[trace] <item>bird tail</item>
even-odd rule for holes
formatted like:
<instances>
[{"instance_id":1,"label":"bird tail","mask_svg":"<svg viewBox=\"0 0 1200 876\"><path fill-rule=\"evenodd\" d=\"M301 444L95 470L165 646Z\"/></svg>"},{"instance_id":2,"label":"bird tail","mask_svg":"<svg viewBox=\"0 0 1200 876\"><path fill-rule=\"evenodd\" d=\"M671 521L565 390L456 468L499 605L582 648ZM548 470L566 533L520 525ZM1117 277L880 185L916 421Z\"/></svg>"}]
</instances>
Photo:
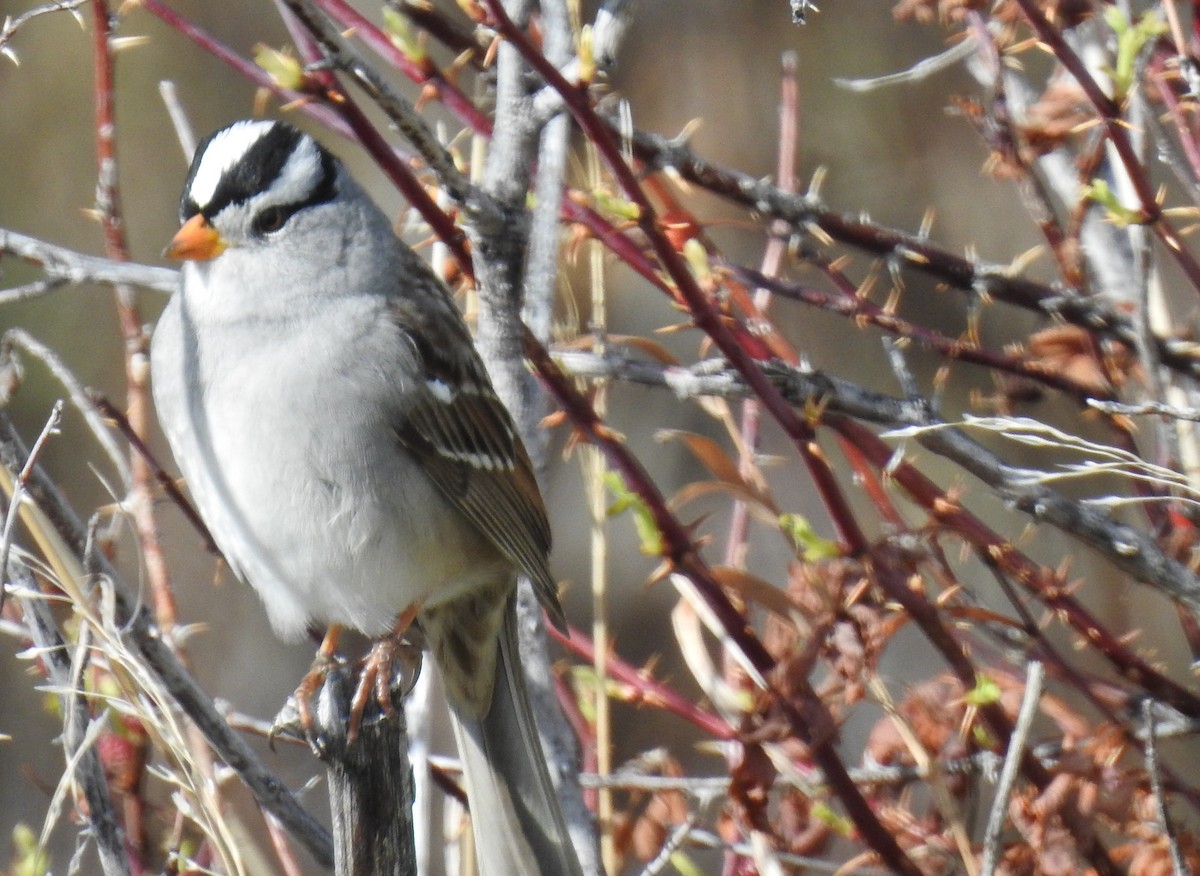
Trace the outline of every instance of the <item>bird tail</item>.
<instances>
[{"instance_id":1,"label":"bird tail","mask_svg":"<svg viewBox=\"0 0 1200 876\"><path fill-rule=\"evenodd\" d=\"M468 710L451 706L454 729L463 767L481 876L581 876L582 872L547 767L526 687L518 648L515 600L510 597L505 608L495 669L495 678L490 707L482 718L472 717Z\"/></svg>"}]
</instances>

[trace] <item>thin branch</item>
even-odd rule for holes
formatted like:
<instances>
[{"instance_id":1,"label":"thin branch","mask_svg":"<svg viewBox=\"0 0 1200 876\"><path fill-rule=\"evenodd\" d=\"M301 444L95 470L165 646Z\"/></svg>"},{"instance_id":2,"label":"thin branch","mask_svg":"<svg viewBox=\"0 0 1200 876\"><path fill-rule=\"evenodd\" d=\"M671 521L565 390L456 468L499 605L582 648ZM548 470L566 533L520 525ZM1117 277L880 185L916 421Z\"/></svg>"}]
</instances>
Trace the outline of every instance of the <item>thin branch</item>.
<instances>
[{"instance_id":1,"label":"thin branch","mask_svg":"<svg viewBox=\"0 0 1200 876\"><path fill-rule=\"evenodd\" d=\"M111 419L135 451L151 469L158 484L177 506L205 542L206 551L215 556L221 556L221 552L203 520L188 498L184 495L175 481L162 466L142 438L134 432L127 418L105 396L92 392L88 396L100 414Z\"/></svg>"},{"instance_id":2,"label":"thin branch","mask_svg":"<svg viewBox=\"0 0 1200 876\"><path fill-rule=\"evenodd\" d=\"M73 406L81 415L115 470L124 490L129 490L132 484L132 474L128 461L91 401L87 390L66 364L51 348L22 329L12 328L0 335L0 368L12 357L14 349L19 349L41 361L49 370L51 374L66 390Z\"/></svg>"},{"instance_id":3,"label":"thin branch","mask_svg":"<svg viewBox=\"0 0 1200 876\"><path fill-rule=\"evenodd\" d=\"M457 85L438 70L427 56L418 60L411 59L395 45L387 35L344 0L313 0L314 4L340 25L345 32L351 33L394 68L400 71L413 82L423 86L423 94L434 96L465 124L478 133L489 134L492 126L491 119L470 101ZM372 67L358 58L365 70L370 71ZM417 121L423 125L423 120L417 117Z\"/></svg>"},{"instance_id":4,"label":"thin branch","mask_svg":"<svg viewBox=\"0 0 1200 876\"><path fill-rule=\"evenodd\" d=\"M96 745L79 748L87 737L91 719L86 698L78 690L69 649L30 570L22 564L16 564L10 569L13 594L19 604L50 682L57 692L63 715L64 729L64 751L68 764L74 763L74 778L82 788L87 810L80 809L87 822L90 835L95 839L103 873L107 876L129 876L131 869L125 846L125 837L117 818L107 778Z\"/></svg>"},{"instance_id":5,"label":"thin branch","mask_svg":"<svg viewBox=\"0 0 1200 876\"><path fill-rule=\"evenodd\" d=\"M0 253L10 254L42 268L49 278L73 285L92 283L109 284L127 284L168 293L176 291L179 280L178 272L172 269L151 266L88 255L16 232L0 228ZM0 293L0 303L4 302L4 293Z\"/></svg>"},{"instance_id":6,"label":"thin branch","mask_svg":"<svg viewBox=\"0 0 1200 876\"><path fill-rule=\"evenodd\" d=\"M1086 329L1108 335L1131 349L1137 349L1137 333L1130 318L1098 296L1085 297L1063 288L1047 285L1019 276L1006 266L994 265L946 251L920 235L909 234L880 226L860 216L843 215L827 208L815 196L787 192L768 181L705 160L691 151L685 143L642 132L634 132L631 141L635 154L654 168L672 168L685 180L761 214L784 220L800 232L807 232L820 242L836 241L902 265L962 291L984 295L1051 318L1061 319ZM1200 376L1200 360L1193 353L1191 345L1158 338L1163 364L1188 375ZM615 123L610 120L606 122L611 131Z\"/></svg>"},{"instance_id":7,"label":"thin branch","mask_svg":"<svg viewBox=\"0 0 1200 876\"><path fill-rule=\"evenodd\" d=\"M647 863L640 876L658 876L669 864L674 853L684 844L692 830L696 827L700 817L699 811L694 811L689 813L687 818L679 824L674 826L671 832L663 841L657 855Z\"/></svg>"},{"instance_id":8,"label":"thin branch","mask_svg":"<svg viewBox=\"0 0 1200 876\"><path fill-rule=\"evenodd\" d=\"M692 700L656 680L646 671L633 666L611 652L607 657L606 668L612 678L628 687L629 692L624 699L632 704L643 704L663 709L688 721L711 737L721 740L732 740L736 734L734 728L720 716L698 705ZM558 629L550 628L547 633L565 647L589 663L594 663L596 649L595 642L575 628L569 628L569 635L564 636Z\"/></svg>"},{"instance_id":9,"label":"thin branch","mask_svg":"<svg viewBox=\"0 0 1200 876\"><path fill-rule=\"evenodd\" d=\"M1045 673L1043 663L1033 660L1027 667L1026 683L1018 715L1005 757L983 840L983 860L981 871L982 876L993 876L999 861L1000 851L1000 836L1030 731L1038 709Z\"/></svg>"},{"instance_id":10,"label":"thin branch","mask_svg":"<svg viewBox=\"0 0 1200 876\"><path fill-rule=\"evenodd\" d=\"M1200 422L1200 408L1174 406L1166 403L1154 401L1146 401L1134 403L1125 403L1100 399L1088 398L1087 405L1109 415L1132 416L1162 416L1174 419Z\"/></svg>"},{"instance_id":11,"label":"thin branch","mask_svg":"<svg viewBox=\"0 0 1200 876\"><path fill-rule=\"evenodd\" d=\"M671 365L631 358L614 346L609 346L603 353L575 350L554 350L551 354L554 361L572 376L593 379L610 379L638 385L668 389L680 400L712 397L736 400L750 397L753 393L739 374L722 359L703 360L690 366ZM877 424L894 426L924 422L924 410L911 400L899 398L865 388L859 384L816 370L804 370L770 362L763 369L788 403L796 407L816 406Z\"/></svg>"},{"instance_id":12,"label":"thin branch","mask_svg":"<svg viewBox=\"0 0 1200 876\"><path fill-rule=\"evenodd\" d=\"M292 835L307 848L316 860L326 866L332 865L332 840L328 831L300 805L284 782L267 769L252 748L225 723L212 701L167 645L144 607L138 604L124 580L101 553L96 556L100 572L112 585L114 622L131 640L135 648L180 707L197 725L226 764L237 773L263 808L274 814ZM84 557L87 538L84 526L56 487L39 467L32 470L29 482L29 496L77 557ZM27 454L7 412L0 408L0 463L12 473L19 471Z\"/></svg>"},{"instance_id":13,"label":"thin branch","mask_svg":"<svg viewBox=\"0 0 1200 876\"><path fill-rule=\"evenodd\" d=\"M0 54L8 58L15 64L19 64L16 53L9 44L17 32L31 20L40 16L57 12L69 11L82 28L84 23L78 9L89 0L56 0L25 12L15 17L7 15L0 29Z\"/></svg>"},{"instance_id":14,"label":"thin branch","mask_svg":"<svg viewBox=\"0 0 1200 876\"><path fill-rule=\"evenodd\" d=\"M893 438L914 437L926 448L951 460L989 486L1003 499L1040 522L1046 522L1066 532L1101 553L1117 568L1176 600L1200 610L1200 578L1164 551L1154 539L1130 525L1118 522L1100 510L1066 497L1040 482L1031 480L1024 470L1007 465L994 453L969 437L962 430L930 417L927 427L916 427L891 433Z\"/></svg>"},{"instance_id":15,"label":"thin branch","mask_svg":"<svg viewBox=\"0 0 1200 876\"><path fill-rule=\"evenodd\" d=\"M44 446L51 436L58 433L62 415L63 403L61 399L55 402L44 426L31 448L27 459L13 481L8 507L0 534L0 609L3 608L7 591L3 583L10 579L9 568L9 559L15 533L16 524L31 474Z\"/></svg>"},{"instance_id":16,"label":"thin branch","mask_svg":"<svg viewBox=\"0 0 1200 876\"><path fill-rule=\"evenodd\" d=\"M353 140L355 135L342 119L325 105L310 100L308 95L280 86L257 65L239 55L225 44L200 27L159 0L138 0L137 6L152 14L203 50L222 61L258 87L266 89L275 95L284 105L297 105L300 111L339 134Z\"/></svg>"},{"instance_id":17,"label":"thin branch","mask_svg":"<svg viewBox=\"0 0 1200 876\"><path fill-rule=\"evenodd\" d=\"M1174 876L1190 876L1191 872L1180 846L1168 809L1161 776L1157 744L1156 717L1154 713L1154 704L1148 700L1142 702L1142 713L1145 730L1144 743L1145 747L1146 769L1149 776L1157 814L1161 829L1168 843Z\"/></svg>"},{"instance_id":18,"label":"thin branch","mask_svg":"<svg viewBox=\"0 0 1200 876\"><path fill-rule=\"evenodd\" d=\"M1084 384L1059 369L1045 365L1027 356L996 352L982 348L967 340L950 337L900 316L858 295L834 296L808 285L770 277L744 266L730 264L726 267L740 279L770 290L778 296L845 316L860 324L870 324L898 338L910 339L950 360L957 360L979 365L996 372L1017 376L1065 393L1081 401L1086 397L1103 397L1103 390L1093 384Z\"/></svg>"},{"instance_id":19,"label":"thin branch","mask_svg":"<svg viewBox=\"0 0 1200 876\"><path fill-rule=\"evenodd\" d=\"M197 146L197 141L194 131L178 96L178 92L174 82L170 80L161 80L159 84L159 92L170 118L183 154L184 161L190 163Z\"/></svg>"}]
</instances>

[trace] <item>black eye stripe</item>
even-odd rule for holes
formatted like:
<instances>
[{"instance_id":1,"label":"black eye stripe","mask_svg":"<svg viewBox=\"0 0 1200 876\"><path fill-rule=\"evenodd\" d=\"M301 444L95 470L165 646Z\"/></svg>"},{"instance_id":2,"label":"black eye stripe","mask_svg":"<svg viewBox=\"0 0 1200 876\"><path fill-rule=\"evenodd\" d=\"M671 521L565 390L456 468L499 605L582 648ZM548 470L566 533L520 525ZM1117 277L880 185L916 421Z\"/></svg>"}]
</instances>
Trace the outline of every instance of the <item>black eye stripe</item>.
<instances>
[{"instance_id":1,"label":"black eye stripe","mask_svg":"<svg viewBox=\"0 0 1200 876\"><path fill-rule=\"evenodd\" d=\"M181 203L181 218L182 222L199 212L210 219L230 205L245 203L255 196L267 191L278 178L292 155L306 135L287 123L277 122L250 146L242 157L224 172L207 203L202 208L191 195L194 180L206 151L220 131L210 134L198 147L184 187L184 193ZM336 165L333 156L316 143L317 153L320 159L320 177L307 196L289 206L289 212L331 199L336 191Z\"/></svg>"}]
</instances>

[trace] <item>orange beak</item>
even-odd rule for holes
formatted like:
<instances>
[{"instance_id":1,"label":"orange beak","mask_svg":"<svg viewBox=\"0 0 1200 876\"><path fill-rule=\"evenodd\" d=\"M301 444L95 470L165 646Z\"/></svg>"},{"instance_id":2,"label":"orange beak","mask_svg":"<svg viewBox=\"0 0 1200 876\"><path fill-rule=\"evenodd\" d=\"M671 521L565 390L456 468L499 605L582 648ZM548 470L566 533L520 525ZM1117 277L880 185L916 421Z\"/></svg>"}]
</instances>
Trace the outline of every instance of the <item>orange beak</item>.
<instances>
[{"instance_id":1,"label":"orange beak","mask_svg":"<svg viewBox=\"0 0 1200 876\"><path fill-rule=\"evenodd\" d=\"M174 237L164 253L165 257L183 260L209 260L221 254L229 246L201 214L196 214L186 221Z\"/></svg>"}]
</instances>

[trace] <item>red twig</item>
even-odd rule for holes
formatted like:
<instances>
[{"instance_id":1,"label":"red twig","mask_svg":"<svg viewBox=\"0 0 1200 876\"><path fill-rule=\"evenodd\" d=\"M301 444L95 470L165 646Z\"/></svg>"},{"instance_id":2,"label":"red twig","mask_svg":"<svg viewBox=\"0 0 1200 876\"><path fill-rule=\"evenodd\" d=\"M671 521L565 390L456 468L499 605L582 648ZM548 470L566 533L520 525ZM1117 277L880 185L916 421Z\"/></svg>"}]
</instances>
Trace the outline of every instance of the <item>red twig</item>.
<instances>
[{"instance_id":1,"label":"red twig","mask_svg":"<svg viewBox=\"0 0 1200 876\"><path fill-rule=\"evenodd\" d=\"M885 829L849 775L831 739L835 722L805 677L794 675L779 676L777 664L728 598L701 557L685 526L671 513L649 475L597 415L587 400L574 388L537 339L527 332L525 338L525 352L544 384L567 413L573 425L605 453L611 467L619 473L630 490L639 496L650 512L663 541L663 558L692 582L733 643L768 684L790 732L808 745L813 760L824 772L826 780L867 843L896 872L918 876L919 870L902 850L893 835Z\"/></svg>"},{"instance_id":2,"label":"red twig","mask_svg":"<svg viewBox=\"0 0 1200 876\"><path fill-rule=\"evenodd\" d=\"M681 256L663 233L654 207L646 196L607 126L595 113L585 91L566 82L561 75L530 43L524 34L509 18L498 0L486 0L497 30L520 50L526 60L560 96L617 181L624 194L638 209L638 224L687 307L697 326L708 335L739 372L767 410L793 442L806 465L841 540L851 555L864 555L868 545L832 472L815 441L813 431L787 403L732 332L724 317L700 288Z\"/></svg>"},{"instance_id":3,"label":"red twig","mask_svg":"<svg viewBox=\"0 0 1200 876\"><path fill-rule=\"evenodd\" d=\"M1164 216L1152 185L1130 139L1118 103L1106 94L1087 69L1083 61L1067 43L1059 29L1047 19L1034 0L1015 0L1041 41L1049 47L1054 56L1076 80L1099 115L1108 138L1119 156L1136 194L1143 220L1152 227L1196 290L1200 294L1200 266L1177 232Z\"/></svg>"},{"instance_id":4,"label":"red twig","mask_svg":"<svg viewBox=\"0 0 1200 876\"><path fill-rule=\"evenodd\" d=\"M353 131L334 113L322 104L312 101L308 95L279 86L269 75L253 62L241 56L209 33L159 0L138 0L138 6L152 14L207 53L222 61L257 86L269 90L285 104L297 106L299 111L344 137L355 139Z\"/></svg>"},{"instance_id":5,"label":"red twig","mask_svg":"<svg viewBox=\"0 0 1200 876\"><path fill-rule=\"evenodd\" d=\"M317 84L310 96L324 101L343 121L392 182L450 250L465 276L473 276L472 261L467 251L465 234L433 199L408 166L399 160L392 148L330 71L319 70L308 74L311 81ZM321 38L320 29L311 21L302 5L288 0L280 0L287 13L283 17L306 62L312 64L325 59L319 44Z\"/></svg>"},{"instance_id":6,"label":"red twig","mask_svg":"<svg viewBox=\"0 0 1200 876\"><path fill-rule=\"evenodd\" d=\"M894 336L913 340L949 359L980 365L993 371L1011 374L1068 394L1082 404L1089 398L1112 399L1116 396L1111 388L1082 384L1064 372L1029 358L990 351L968 341L949 337L899 316L859 295L850 293L835 297L815 287L765 276L749 268L738 265L727 265L728 269L746 282L756 283L782 297L850 318L858 322L873 325ZM828 261L812 257L812 263L823 269L828 268Z\"/></svg>"},{"instance_id":7,"label":"red twig","mask_svg":"<svg viewBox=\"0 0 1200 876\"><path fill-rule=\"evenodd\" d=\"M343 0L313 0L314 4L326 13L412 81L432 88L432 94L462 121L478 134L491 135L492 121L471 102L454 83L450 81L426 58L421 62L414 61L398 49L385 33Z\"/></svg>"},{"instance_id":8,"label":"red twig","mask_svg":"<svg viewBox=\"0 0 1200 876\"><path fill-rule=\"evenodd\" d=\"M90 4L93 32L93 90L95 145L97 164L96 209L103 232L106 256L117 261L127 261L129 256L120 207L115 139L113 61L110 43L112 20L106 0L93 0ZM156 621L170 642L176 616L176 606L153 512L153 475L142 457L132 453L130 462L131 482L128 502L146 571ZM114 299L123 345L127 398L127 417L132 431L142 438L148 433L151 411L147 365L148 347L133 288L119 284L114 286ZM140 782L122 793L132 868L140 871L147 842ZM149 743L147 737L133 744L140 748L143 759Z\"/></svg>"},{"instance_id":9,"label":"red twig","mask_svg":"<svg viewBox=\"0 0 1200 876\"><path fill-rule=\"evenodd\" d=\"M629 701L659 707L688 721L711 736L718 739L736 739L735 730L721 717L698 706L694 702L654 679L645 671L631 665L614 654L609 653L606 664L610 676L631 687L636 694L636 698ZM595 642L575 627L569 627L569 635L565 635L551 625L546 625L550 635L589 664L595 659Z\"/></svg>"},{"instance_id":10,"label":"red twig","mask_svg":"<svg viewBox=\"0 0 1200 876\"><path fill-rule=\"evenodd\" d=\"M893 450L862 424L841 416L827 415L825 422L854 444L878 468L888 470L891 476L910 496L944 525L956 532L977 550L984 563L1001 569L1062 618L1109 661L1113 669L1131 682L1190 717L1200 717L1200 697L1151 667L1119 639L1108 632L1102 623L1074 598L1056 575L1025 556L1009 541L988 527L908 462L893 465Z\"/></svg>"}]
</instances>

